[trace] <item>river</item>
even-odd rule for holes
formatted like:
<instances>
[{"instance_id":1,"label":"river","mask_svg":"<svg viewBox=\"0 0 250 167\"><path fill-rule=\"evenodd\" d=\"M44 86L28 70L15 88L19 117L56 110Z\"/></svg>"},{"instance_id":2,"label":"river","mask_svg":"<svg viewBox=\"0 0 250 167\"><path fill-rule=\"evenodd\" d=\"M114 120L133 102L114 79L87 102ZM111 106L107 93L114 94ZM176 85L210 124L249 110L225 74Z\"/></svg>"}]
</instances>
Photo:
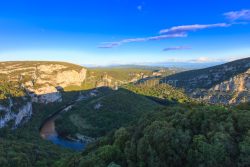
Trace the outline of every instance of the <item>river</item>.
<instances>
[{"instance_id":1,"label":"river","mask_svg":"<svg viewBox=\"0 0 250 167\"><path fill-rule=\"evenodd\" d=\"M61 113L59 113L46 120L45 122L41 128L40 130L40 134L43 139L48 140L57 145L67 148L72 149L76 151L81 151L85 149L86 144L79 141L76 141L65 139L59 136L57 132L56 133L55 125L55 121L58 116Z\"/></svg>"},{"instance_id":2,"label":"river","mask_svg":"<svg viewBox=\"0 0 250 167\"><path fill-rule=\"evenodd\" d=\"M45 121L42 125L40 129L40 134L43 139L48 140L57 145L67 148L72 149L76 151L83 151L89 141L84 142L75 140L71 140L64 138L60 137L56 131L55 125L55 121L62 112L66 112L72 108L75 104L76 103L80 101L85 100L92 96L96 96L97 90L92 90L86 95L82 95L80 94L77 100L74 101L70 104L64 107L56 112L46 120Z\"/></svg>"},{"instance_id":3,"label":"river","mask_svg":"<svg viewBox=\"0 0 250 167\"><path fill-rule=\"evenodd\" d=\"M57 145L67 148L72 149L76 151L82 151L86 147L86 143L79 141L75 140L71 140L64 138L60 137L56 131L55 125L55 121L62 112L66 112L71 109L74 104L79 101L86 99L86 97L84 96L79 96L79 98L75 101L74 101L70 104L64 107L56 112L46 120L45 121L40 129L40 135L43 139L48 140Z\"/></svg>"}]
</instances>

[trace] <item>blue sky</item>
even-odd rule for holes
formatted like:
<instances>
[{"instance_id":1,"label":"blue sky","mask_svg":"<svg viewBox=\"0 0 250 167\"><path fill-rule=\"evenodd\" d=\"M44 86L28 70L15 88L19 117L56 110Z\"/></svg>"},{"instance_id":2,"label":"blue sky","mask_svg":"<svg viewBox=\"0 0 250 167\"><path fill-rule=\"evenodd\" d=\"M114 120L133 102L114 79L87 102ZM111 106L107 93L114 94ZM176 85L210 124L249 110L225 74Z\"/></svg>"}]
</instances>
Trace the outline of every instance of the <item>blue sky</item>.
<instances>
[{"instance_id":1,"label":"blue sky","mask_svg":"<svg viewBox=\"0 0 250 167\"><path fill-rule=\"evenodd\" d=\"M206 0L202 1L198 0L86 0L72 0L68 1L60 0L9 0L0 2L0 61L15 60L44 60L67 61L79 64L95 64L99 65L116 64L140 64L154 62L165 62L169 61L182 62L204 62L227 61L250 56L250 2L246 0Z\"/></svg>"}]
</instances>

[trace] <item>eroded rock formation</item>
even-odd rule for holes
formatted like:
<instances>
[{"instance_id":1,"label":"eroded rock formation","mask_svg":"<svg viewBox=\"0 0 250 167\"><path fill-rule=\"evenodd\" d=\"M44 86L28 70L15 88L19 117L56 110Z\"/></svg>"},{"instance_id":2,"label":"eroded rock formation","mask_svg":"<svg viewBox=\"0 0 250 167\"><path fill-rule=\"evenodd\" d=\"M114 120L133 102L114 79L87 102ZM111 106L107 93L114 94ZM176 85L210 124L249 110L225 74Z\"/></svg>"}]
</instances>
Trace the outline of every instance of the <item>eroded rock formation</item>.
<instances>
[{"instance_id":1,"label":"eroded rock formation","mask_svg":"<svg viewBox=\"0 0 250 167\"><path fill-rule=\"evenodd\" d=\"M10 100L6 102L4 99L0 99L6 103L2 105L0 100L0 128L6 126L9 121L14 120L14 127L18 126L24 119L29 118L32 114L32 103L40 103L44 104L57 102L61 102L63 97L61 92L67 87L72 86L81 86L86 77L87 69L80 66L67 63L57 62L4 62L0 64L0 74L2 86L4 83L11 83L11 87L18 87L18 89L23 90L25 95L21 97L14 97L18 95L8 95ZM18 102L15 98L19 98ZM15 105L14 106L13 101L15 101ZM0 94L4 92L0 92Z\"/></svg>"}]
</instances>

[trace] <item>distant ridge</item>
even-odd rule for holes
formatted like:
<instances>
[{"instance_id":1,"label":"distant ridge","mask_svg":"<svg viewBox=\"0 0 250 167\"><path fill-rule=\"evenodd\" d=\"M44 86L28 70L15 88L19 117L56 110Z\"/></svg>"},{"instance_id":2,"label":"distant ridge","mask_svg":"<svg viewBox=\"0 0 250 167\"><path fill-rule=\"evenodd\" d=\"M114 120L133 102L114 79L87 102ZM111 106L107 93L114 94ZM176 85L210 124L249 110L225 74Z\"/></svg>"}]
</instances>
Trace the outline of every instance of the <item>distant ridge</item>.
<instances>
[{"instance_id":1,"label":"distant ridge","mask_svg":"<svg viewBox=\"0 0 250 167\"><path fill-rule=\"evenodd\" d=\"M125 68L130 67L128 68L139 67L154 67L165 68L169 68L190 69L200 69L206 67L211 67L217 65L219 65L225 63L225 61L222 61L218 62L213 62L205 63L207 62L202 63L188 62L158 62L152 63L136 64L118 64L102 65L86 64L82 64L85 66L89 68Z\"/></svg>"},{"instance_id":2,"label":"distant ridge","mask_svg":"<svg viewBox=\"0 0 250 167\"><path fill-rule=\"evenodd\" d=\"M181 87L187 89L201 88L205 88L207 89L212 87L212 86L229 79L230 78L238 74L243 73L249 69L250 67L250 57L246 58L237 60L220 65L215 66L202 69L186 71L169 76L163 79L167 81L172 80L176 80L176 87Z\"/></svg>"},{"instance_id":3,"label":"distant ridge","mask_svg":"<svg viewBox=\"0 0 250 167\"><path fill-rule=\"evenodd\" d=\"M171 85L179 88L183 88L191 97L205 101L210 103L231 104L238 104L244 102L250 102L250 58L246 58L238 60L234 61L220 65L215 66L198 70L193 70L182 72L168 76L162 79L162 83L163 82L171 83Z\"/></svg>"}]
</instances>

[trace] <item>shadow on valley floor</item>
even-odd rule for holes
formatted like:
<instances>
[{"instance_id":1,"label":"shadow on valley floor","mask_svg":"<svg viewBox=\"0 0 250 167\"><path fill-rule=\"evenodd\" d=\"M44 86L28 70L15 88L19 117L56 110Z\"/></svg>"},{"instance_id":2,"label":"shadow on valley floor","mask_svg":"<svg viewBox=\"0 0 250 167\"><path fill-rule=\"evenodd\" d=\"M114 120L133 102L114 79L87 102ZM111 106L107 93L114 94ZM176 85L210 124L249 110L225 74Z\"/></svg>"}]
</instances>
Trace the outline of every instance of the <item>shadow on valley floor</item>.
<instances>
[{"instance_id":1,"label":"shadow on valley floor","mask_svg":"<svg viewBox=\"0 0 250 167\"><path fill-rule=\"evenodd\" d=\"M2 127L0 131L0 137L8 136L8 134L23 136L33 139L41 136L44 139L51 141L55 144L76 150L80 150L84 149L87 143L93 141L97 138L105 135L110 131L114 130L122 126L127 126L132 122L139 118L143 113L153 111L162 105L176 104L178 102L174 100L172 101L166 100L151 96L145 96L141 94L137 94L127 89L123 88L116 90L107 87L103 87L81 91L65 91L61 88L58 87L59 92L40 95L35 95L29 92L30 96L13 97L9 96L8 99L0 101L0 122ZM7 130L15 128L13 130Z\"/></svg>"},{"instance_id":2,"label":"shadow on valley floor","mask_svg":"<svg viewBox=\"0 0 250 167\"><path fill-rule=\"evenodd\" d=\"M207 152L201 153L201 158L208 153L213 157L220 154L220 150L214 154L213 150L221 149L220 144L220 140L213 140L219 142L214 144L200 137L201 135L206 136L213 134L222 133L218 127L224 126L223 136L231 135L230 130L236 128L232 135L236 134L243 140L249 126L244 126L250 121L247 119L238 125L238 121L248 118L245 111L238 114L222 107L210 106L198 106L192 110L192 109L185 106L182 107L178 101L158 97L153 88L147 88L141 87L139 90L133 87L122 88L115 90L105 87L83 91L75 91L65 92L61 89L62 100L58 102L43 104L35 102L32 103L32 114L24 118L21 124L13 130L17 116L9 123L9 127L1 128L0 131L0 166L8 166L6 164L11 163L9 166L19 166L24 163L27 166L59 166L63 164L88 163L90 160L94 164L99 163L92 157L106 155L106 149L115 148L117 149L116 144L121 144L121 148L119 152L123 154L115 161L116 151L109 160L105 161L105 165L109 164L113 161L119 164L126 164L128 157L136 157L135 163L144 162L148 163L144 159L140 159L141 155L147 155L148 149L143 149L149 147L155 150L159 149L159 157L178 157L174 162L165 158L158 162L165 164L169 162L179 164L180 162L184 164L187 163L189 150L196 150L196 143L191 144L193 140L197 138L207 145L208 149ZM27 97L17 97L12 99L12 106L13 112L17 115L19 110L13 107L24 108L22 107L32 99ZM86 143L74 140L78 138L88 139L86 136L96 139L105 136L98 141L90 144L82 154L77 153L73 150L81 151L86 148ZM40 133L47 122L49 129L45 130L46 133L54 133L59 134L61 138L53 136L47 140L42 139ZM116 135L117 128L120 134L125 134L126 140L119 141L122 135ZM142 151L137 155L134 148L129 146L135 146ZM127 155L124 151L129 149L134 156ZM232 162L237 159L239 155L232 157ZM237 129L242 125L244 133ZM223 163L224 159L221 161L215 161L214 164ZM55 94L47 94L46 97L53 97ZM237 140L226 139L229 143ZM93 150L98 150L96 155L91 152ZM149 141L140 145L140 141L148 141ZM125 141L129 141L132 145L127 145ZM185 160L178 159L179 154ZM7 100L5 106L7 107L10 101ZM195 164L196 162L192 163L192 157L189 164ZM167 138L171 142L166 142L165 137ZM157 140L150 140L155 137L157 137ZM176 105L176 107L171 108L171 105ZM187 101L182 105L188 105ZM1 160L6 159L4 164ZM204 127L204 131L199 127ZM181 149L177 154L174 153ZM232 150L233 155L236 152ZM150 93L146 92L151 89Z\"/></svg>"}]
</instances>

